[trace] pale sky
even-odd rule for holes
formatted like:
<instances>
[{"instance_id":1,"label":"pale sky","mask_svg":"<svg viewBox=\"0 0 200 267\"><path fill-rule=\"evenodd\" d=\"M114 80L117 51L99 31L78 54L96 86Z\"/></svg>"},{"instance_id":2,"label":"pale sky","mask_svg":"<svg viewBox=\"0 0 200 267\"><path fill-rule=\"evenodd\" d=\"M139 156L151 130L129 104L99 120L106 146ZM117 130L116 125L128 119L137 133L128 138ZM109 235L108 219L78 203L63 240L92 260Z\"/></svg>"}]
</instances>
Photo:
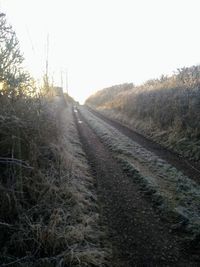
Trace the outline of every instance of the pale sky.
<instances>
[{"instance_id":1,"label":"pale sky","mask_svg":"<svg viewBox=\"0 0 200 267\"><path fill-rule=\"evenodd\" d=\"M98 90L113 85L126 82L132 82L137 85L151 78L157 78L162 74L169 74L181 67L200 64L200 0L55 0L0 0L0 7L7 15L8 20L12 25L17 34L21 48L26 60L25 66L37 80L45 73L46 45L46 40L49 33L49 72L57 85L61 85L60 71L68 71L69 94L82 103L90 94Z\"/></svg>"}]
</instances>

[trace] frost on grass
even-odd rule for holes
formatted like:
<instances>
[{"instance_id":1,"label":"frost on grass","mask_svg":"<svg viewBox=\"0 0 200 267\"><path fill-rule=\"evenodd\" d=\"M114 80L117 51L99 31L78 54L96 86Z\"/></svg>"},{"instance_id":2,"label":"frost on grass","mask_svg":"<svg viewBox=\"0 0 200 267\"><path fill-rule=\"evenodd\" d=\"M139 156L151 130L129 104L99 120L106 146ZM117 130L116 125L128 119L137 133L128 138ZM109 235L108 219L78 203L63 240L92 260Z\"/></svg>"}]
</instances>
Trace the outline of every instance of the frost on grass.
<instances>
[{"instance_id":1,"label":"frost on grass","mask_svg":"<svg viewBox=\"0 0 200 267\"><path fill-rule=\"evenodd\" d=\"M31 169L20 169L20 176L13 172L15 178L19 177L21 182L17 192L15 189L15 184L7 188L2 182L0 198L1 202L0 239L0 266L31 266L35 267L52 266L90 267L107 266L107 259L109 252L102 243L105 234L99 222L99 212L97 202L97 198L93 179L89 174L87 162L79 140L77 130L73 120L71 107L66 108L64 107L58 110L55 104L47 113L41 125L36 124L36 127L40 128L40 136L36 135L36 139L37 143L31 143L32 150L28 149L31 153L30 158ZM30 120L32 128L28 125L26 129L30 129L27 135L28 137L33 134L34 118ZM22 129L24 132L25 122ZM33 138L28 138L32 141Z\"/></svg>"},{"instance_id":2,"label":"frost on grass","mask_svg":"<svg viewBox=\"0 0 200 267\"><path fill-rule=\"evenodd\" d=\"M160 209L164 216L170 220L172 216L179 220L174 227L180 227L184 226L184 230L186 230L193 236L200 234L200 186L165 161L122 134L116 129L91 113L86 109L82 108L81 113L96 133L102 140L113 152L115 156L123 167L131 176L136 181L140 183L144 191L151 195L154 202Z\"/></svg>"},{"instance_id":3,"label":"frost on grass","mask_svg":"<svg viewBox=\"0 0 200 267\"><path fill-rule=\"evenodd\" d=\"M97 204L97 197L94 185L94 179L90 176L88 164L80 143L75 123L74 123L71 106L70 108L65 110L61 115L61 144L63 144L63 148L64 158L66 159L66 163L71 171L68 179L69 185L69 190L74 201L73 206L69 212L71 217L66 228L67 241L70 249L65 252L63 260L71 266L106 266L109 250L102 246L102 240L104 237L104 233L100 226L98 205Z\"/></svg>"}]
</instances>

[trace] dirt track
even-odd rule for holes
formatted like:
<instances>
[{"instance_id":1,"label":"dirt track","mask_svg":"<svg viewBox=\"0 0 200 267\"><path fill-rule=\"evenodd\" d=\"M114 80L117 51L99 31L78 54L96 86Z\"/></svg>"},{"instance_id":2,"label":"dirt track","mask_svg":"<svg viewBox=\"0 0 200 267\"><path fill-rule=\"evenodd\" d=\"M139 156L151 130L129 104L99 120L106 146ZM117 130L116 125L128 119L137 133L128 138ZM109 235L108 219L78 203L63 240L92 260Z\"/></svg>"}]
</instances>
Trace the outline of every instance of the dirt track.
<instances>
[{"instance_id":1,"label":"dirt track","mask_svg":"<svg viewBox=\"0 0 200 267\"><path fill-rule=\"evenodd\" d=\"M186 253L182 246L180 237L174 232L172 232L168 223L161 220L153 208L151 204L141 191L139 186L121 169L116 161L112 156L112 154L104 145L88 125L80 113L76 112L75 117L81 141L93 174L97 181L97 187L102 219L103 224L107 225L110 236L109 237L113 247L113 252L112 267L119 267L148 266L198 266Z\"/></svg>"},{"instance_id":2,"label":"dirt track","mask_svg":"<svg viewBox=\"0 0 200 267\"><path fill-rule=\"evenodd\" d=\"M96 116L113 126L125 135L130 138L134 141L141 145L145 148L154 153L171 164L186 175L198 183L200 183L200 164L196 162L184 159L179 155L165 148L140 134L125 126L114 120L107 117L106 117L100 113L89 108L90 112L91 112Z\"/></svg>"}]
</instances>

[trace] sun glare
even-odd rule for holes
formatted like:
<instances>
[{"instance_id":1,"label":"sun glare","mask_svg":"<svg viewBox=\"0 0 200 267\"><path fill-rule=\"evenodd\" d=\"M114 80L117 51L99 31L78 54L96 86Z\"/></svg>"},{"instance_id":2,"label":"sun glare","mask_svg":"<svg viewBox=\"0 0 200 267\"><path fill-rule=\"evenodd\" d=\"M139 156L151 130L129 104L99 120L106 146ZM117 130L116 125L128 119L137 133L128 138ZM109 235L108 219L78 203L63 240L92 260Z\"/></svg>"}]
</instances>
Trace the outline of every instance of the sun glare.
<instances>
[{"instance_id":1,"label":"sun glare","mask_svg":"<svg viewBox=\"0 0 200 267\"><path fill-rule=\"evenodd\" d=\"M56 1L22 0L17 1L7 0L0 0L0 7L7 15L17 34L26 60L25 65L36 79L40 79L46 71L46 62L48 58L48 71L50 79L58 86L62 86L69 94L82 103L90 94L99 89L116 84L127 82L141 83L151 78L156 78L163 74L168 74L181 67L200 63L200 38L198 34L200 21L199 12L199 1L193 0L173 0L164 1L154 0L150 1L144 0L94 1L90 0L60 0ZM47 43L47 36L50 37Z\"/></svg>"}]
</instances>

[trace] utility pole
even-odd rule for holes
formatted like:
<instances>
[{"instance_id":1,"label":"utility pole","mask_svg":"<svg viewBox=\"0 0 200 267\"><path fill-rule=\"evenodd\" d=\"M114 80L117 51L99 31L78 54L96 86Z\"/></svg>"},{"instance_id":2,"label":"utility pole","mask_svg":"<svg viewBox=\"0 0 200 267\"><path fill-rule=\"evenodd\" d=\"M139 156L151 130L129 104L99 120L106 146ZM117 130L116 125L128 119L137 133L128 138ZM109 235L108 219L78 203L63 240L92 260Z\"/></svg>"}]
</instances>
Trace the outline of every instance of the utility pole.
<instances>
[{"instance_id":1,"label":"utility pole","mask_svg":"<svg viewBox=\"0 0 200 267\"><path fill-rule=\"evenodd\" d=\"M47 34L47 42L46 46L47 44L46 51L46 75L45 73L46 79L46 84L48 88L49 86L48 76L49 74L49 34Z\"/></svg>"},{"instance_id":2,"label":"utility pole","mask_svg":"<svg viewBox=\"0 0 200 267\"><path fill-rule=\"evenodd\" d=\"M63 90L63 71L61 69L60 73L61 77L61 87Z\"/></svg>"},{"instance_id":3,"label":"utility pole","mask_svg":"<svg viewBox=\"0 0 200 267\"><path fill-rule=\"evenodd\" d=\"M66 91L68 95L68 71L66 69Z\"/></svg>"},{"instance_id":4,"label":"utility pole","mask_svg":"<svg viewBox=\"0 0 200 267\"><path fill-rule=\"evenodd\" d=\"M49 33L47 36L47 43L46 58L46 75L48 78L49 65L49 61L48 63L49 59Z\"/></svg>"}]
</instances>

